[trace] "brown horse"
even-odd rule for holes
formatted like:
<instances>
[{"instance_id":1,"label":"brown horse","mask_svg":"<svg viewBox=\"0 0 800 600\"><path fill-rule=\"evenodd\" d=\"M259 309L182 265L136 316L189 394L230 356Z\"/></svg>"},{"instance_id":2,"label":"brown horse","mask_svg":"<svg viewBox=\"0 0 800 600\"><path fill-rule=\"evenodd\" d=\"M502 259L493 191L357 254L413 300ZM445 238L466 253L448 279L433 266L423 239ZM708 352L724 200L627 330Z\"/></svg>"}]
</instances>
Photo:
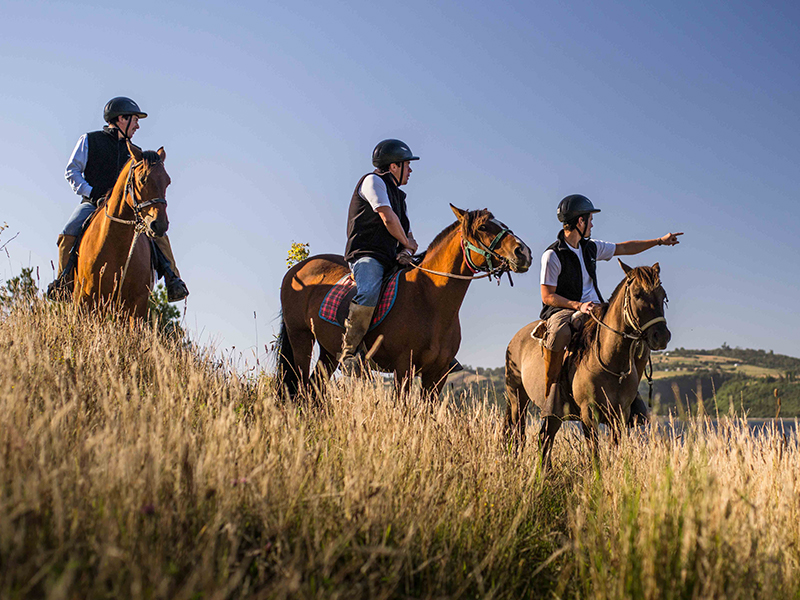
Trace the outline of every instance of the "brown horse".
<instances>
[{"instance_id":1,"label":"brown horse","mask_svg":"<svg viewBox=\"0 0 800 600\"><path fill-rule=\"evenodd\" d=\"M122 169L111 193L92 219L80 243L74 290L74 302L93 307L105 302L114 302L132 317L143 318L147 316L149 294L154 282L150 241L139 234L143 233L151 237L163 236L168 228L165 197L170 178L164 167L165 152L162 146L157 152L141 150L129 142L128 146L131 158Z\"/></svg>"},{"instance_id":2,"label":"brown horse","mask_svg":"<svg viewBox=\"0 0 800 600\"><path fill-rule=\"evenodd\" d=\"M383 372L394 373L398 393L406 388L415 373L421 376L422 388L433 398L437 398L461 342L459 310L472 279L490 275L500 276L509 270L519 273L527 271L531 263L530 248L486 209L468 212L450 205L458 220L440 233L432 242L419 266L406 271L399 276L397 296L394 306L382 323L367 334L364 341L367 348L377 348L371 358ZM322 384L337 366L335 358L342 345L343 329L319 318L320 305L333 284L349 273L348 265L340 255L318 255L295 265L284 277L281 289L282 323L278 347L278 375L292 397L302 385L309 384L311 355L315 340L319 345L320 356L314 376Z\"/></svg>"},{"instance_id":3,"label":"brown horse","mask_svg":"<svg viewBox=\"0 0 800 600\"><path fill-rule=\"evenodd\" d=\"M651 351L665 349L671 337L664 314L667 295L660 282L660 266L631 268L619 261L626 275L615 290L605 311L597 321L589 320L572 347L560 377L558 406L545 408L546 399L545 388L546 375L542 346L531 334L540 321L526 325L511 339L506 354L506 432L517 443L524 444L526 408L531 400L541 409L544 420L539 435L543 465L547 468L554 438L563 420L580 420L593 454L597 451L596 421L611 425L616 439L619 425L626 423Z\"/></svg>"}]
</instances>

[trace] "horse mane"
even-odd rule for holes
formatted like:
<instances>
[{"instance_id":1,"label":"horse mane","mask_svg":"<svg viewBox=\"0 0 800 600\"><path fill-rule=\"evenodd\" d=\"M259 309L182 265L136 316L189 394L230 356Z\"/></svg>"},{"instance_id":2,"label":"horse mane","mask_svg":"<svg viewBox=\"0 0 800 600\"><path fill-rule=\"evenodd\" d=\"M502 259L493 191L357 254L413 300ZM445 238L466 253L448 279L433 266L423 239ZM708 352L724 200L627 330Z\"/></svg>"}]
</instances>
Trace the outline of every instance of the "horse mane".
<instances>
[{"instance_id":1,"label":"horse mane","mask_svg":"<svg viewBox=\"0 0 800 600\"><path fill-rule=\"evenodd\" d=\"M145 163L149 166L156 164L161 161L161 158L156 151L151 150L147 150L142 152L142 158Z\"/></svg>"},{"instance_id":2,"label":"horse mane","mask_svg":"<svg viewBox=\"0 0 800 600\"><path fill-rule=\"evenodd\" d=\"M642 266L634 268L621 280L612 293L607 304L602 304L600 310L594 314L599 320L603 320L609 309L620 297L625 284L629 278L635 282L639 283L645 291L651 292L661 284L659 276L652 267ZM583 360L584 356L591 347L597 336L600 327L594 319L589 318L578 336L573 349L577 361Z\"/></svg>"},{"instance_id":3,"label":"horse mane","mask_svg":"<svg viewBox=\"0 0 800 600\"><path fill-rule=\"evenodd\" d=\"M474 230L493 218L492 213L485 208L480 210L470 211L466 212L463 221L456 221L448 226L435 237L426 250L425 254L439 246L457 227L462 226L462 233L466 235L474 232Z\"/></svg>"}]
</instances>

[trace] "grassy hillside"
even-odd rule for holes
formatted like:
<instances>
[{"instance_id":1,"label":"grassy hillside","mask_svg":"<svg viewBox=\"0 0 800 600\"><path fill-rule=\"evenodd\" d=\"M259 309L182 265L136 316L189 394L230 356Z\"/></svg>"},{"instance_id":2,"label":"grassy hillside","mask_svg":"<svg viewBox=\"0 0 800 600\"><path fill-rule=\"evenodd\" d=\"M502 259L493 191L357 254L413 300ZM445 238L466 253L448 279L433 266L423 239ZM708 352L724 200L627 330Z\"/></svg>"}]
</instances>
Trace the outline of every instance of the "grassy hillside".
<instances>
[{"instance_id":1,"label":"grassy hillside","mask_svg":"<svg viewBox=\"0 0 800 600\"><path fill-rule=\"evenodd\" d=\"M240 373L204 350L163 338L154 331L37 302L0 318L0 598L189 598L630 597L796 597L800 592L800 467L798 441L771 434L752 437L740 420L725 421L717 431L696 420L678 440L652 430L624 437L618 447L604 441L595 467L574 429L560 432L554 450L554 470L544 479L538 471L534 442L515 454L504 442L501 416L492 404L470 397L459 410L449 400L433 405L415 395L398 402L384 385L343 377L333 383L321 408L279 401L268 375Z\"/></svg>"}]
</instances>

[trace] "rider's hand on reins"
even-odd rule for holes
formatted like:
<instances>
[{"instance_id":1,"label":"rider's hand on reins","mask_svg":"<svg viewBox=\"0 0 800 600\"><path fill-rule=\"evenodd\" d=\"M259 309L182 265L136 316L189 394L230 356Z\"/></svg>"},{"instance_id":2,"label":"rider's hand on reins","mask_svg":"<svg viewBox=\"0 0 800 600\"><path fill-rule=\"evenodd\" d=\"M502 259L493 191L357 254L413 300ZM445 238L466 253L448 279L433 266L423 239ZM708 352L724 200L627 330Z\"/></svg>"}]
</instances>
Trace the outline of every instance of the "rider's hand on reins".
<instances>
[{"instance_id":1,"label":"rider's hand on reins","mask_svg":"<svg viewBox=\"0 0 800 600\"><path fill-rule=\"evenodd\" d=\"M674 246L680 243L678 236L683 235L683 232L679 232L675 233L669 233L665 235L658 239L658 245Z\"/></svg>"},{"instance_id":2,"label":"rider's hand on reins","mask_svg":"<svg viewBox=\"0 0 800 600\"><path fill-rule=\"evenodd\" d=\"M411 253L408 248L397 254L397 261L403 266L409 266L412 262L413 257Z\"/></svg>"},{"instance_id":3,"label":"rider's hand on reins","mask_svg":"<svg viewBox=\"0 0 800 600\"><path fill-rule=\"evenodd\" d=\"M586 302L584 302L580 304L579 312L586 314L590 314L597 305L594 302L590 301Z\"/></svg>"}]
</instances>

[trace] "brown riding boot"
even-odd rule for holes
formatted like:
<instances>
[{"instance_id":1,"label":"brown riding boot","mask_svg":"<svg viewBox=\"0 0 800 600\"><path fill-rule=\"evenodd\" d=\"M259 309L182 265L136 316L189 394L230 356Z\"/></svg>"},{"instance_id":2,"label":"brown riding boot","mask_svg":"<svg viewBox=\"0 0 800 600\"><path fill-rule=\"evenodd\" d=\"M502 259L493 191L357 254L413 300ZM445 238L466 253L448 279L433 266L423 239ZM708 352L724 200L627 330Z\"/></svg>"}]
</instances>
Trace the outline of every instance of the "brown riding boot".
<instances>
[{"instance_id":1,"label":"brown riding boot","mask_svg":"<svg viewBox=\"0 0 800 600\"><path fill-rule=\"evenodd\" d=\"M357 355L358 348L370 325L375 308L374 306L362 306L351 302L348 317L345 322L345 332L343 338L342 350L338 358L340 364L343 372L351 371L361 362L361 357Z\"/></svg>"},{"instance_id":2,"label":"brown riding boot","mask_svg":"<svg viewBox=\"0 0 800 600\"><path fill-rule=\"evenodd\" d=\"M555 414L555 410L558 404L559 396L558 381L566 350L553 351L543 347L544 360L546 372L545 395L545 408L543 412ZM559 417L563 415L558 414Z\"/></svg>"},{"instance_id":3,"label":"brown riding boot","mask_svg":"<svg viewBox=\"0 0 800 600\"><path fill-rule=\"evenodd\" d=\"M70 252L76 240L76 236L66 235L62 234L58 236L57 244L58 248L58 269L57 276L60 276L66 266L69 258Z\"/></svg>"},{"instance_id":4,"label":"brown riding boot","mask_svg":"<svg viewBox=\"0 0 800 600\"><path fill-rule=\"evenodd\" d=\"M74 264L70 265L70 256L71 250L76 240L76 236L60 234L57 240L58 252L58 268L56 279L48 285L46 296L49 299L55 301L62 301L67 300L72 293L73 289L74 273ZM65 272L68 267L70 272Z\"/></svg>"}]
</instances>

